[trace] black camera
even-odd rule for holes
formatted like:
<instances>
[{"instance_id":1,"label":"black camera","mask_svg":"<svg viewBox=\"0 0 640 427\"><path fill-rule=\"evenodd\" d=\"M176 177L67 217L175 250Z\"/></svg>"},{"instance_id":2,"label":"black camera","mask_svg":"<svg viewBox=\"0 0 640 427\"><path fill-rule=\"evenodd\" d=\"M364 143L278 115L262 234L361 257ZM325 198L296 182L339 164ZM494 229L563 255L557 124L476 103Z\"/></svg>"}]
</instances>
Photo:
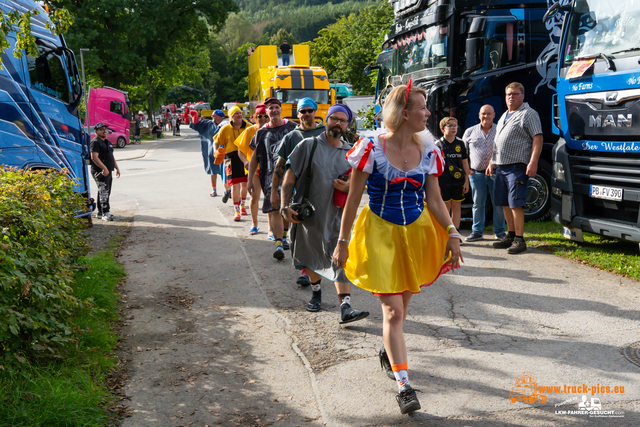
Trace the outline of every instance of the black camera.
<instances>
[{"instance_id":1,"label":"black camera","mask_svg":"<svg viewBox=\"0 0 640 427\"><path fill-rule=\"evenodd\" d=\"M297 213L293 217L294 220L301 221L308 220L314 216L315 210L314 206L310 203L308 199L303 199L301 203L295 203L290 205L290 208L294 210Z\"/></svg>"}]
</instances>

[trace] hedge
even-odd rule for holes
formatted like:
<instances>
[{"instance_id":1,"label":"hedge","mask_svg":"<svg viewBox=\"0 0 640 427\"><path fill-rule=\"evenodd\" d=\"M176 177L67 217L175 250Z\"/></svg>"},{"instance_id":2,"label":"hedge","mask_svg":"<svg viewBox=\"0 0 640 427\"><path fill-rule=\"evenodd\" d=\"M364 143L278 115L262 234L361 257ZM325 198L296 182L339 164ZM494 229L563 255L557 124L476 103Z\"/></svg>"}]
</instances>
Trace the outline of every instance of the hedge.
<instances>
[{"instance_id":1,"label":"hedge","mask_svg":"<svg viewBox=\"0 0 640 427\"><path fill-rule=\"evenodd\" d=\"M78 310L91 307L91 299L78 299L73 293L73 275L77 259L88 252L87 239L81 234L82 220L75 218L75 213L84 207L83 197L73 191L73 182L63 173L52 171L30 171L0 168L0 363L22 362L42 357L62 357L65 353L65 349L74 344L80 331L69 319Z\"/></svg>"}]
</instances>

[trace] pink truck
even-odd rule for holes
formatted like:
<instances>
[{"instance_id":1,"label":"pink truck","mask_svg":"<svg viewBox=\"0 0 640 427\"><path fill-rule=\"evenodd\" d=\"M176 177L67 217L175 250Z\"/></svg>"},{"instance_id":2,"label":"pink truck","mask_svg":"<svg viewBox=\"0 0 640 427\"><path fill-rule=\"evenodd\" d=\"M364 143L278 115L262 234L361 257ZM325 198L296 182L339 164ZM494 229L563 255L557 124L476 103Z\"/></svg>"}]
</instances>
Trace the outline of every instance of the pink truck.
<instances>
[{"instance_id":1,"label":"pink truck","mask_svg":"<svg viewBox=\"0 0 640 427\"><path fill-rule=\"evenodd\" d=\"M91 88L88 101L88 111L89 127L91 134L91 138L96 137L92 127L99 122L104 123L108 125L107 139L118 148L123 148L130 143L130 121L128 107L128 101L127 93L116 89L106 87L104 88Z\"/></svg>"}]
</instances>

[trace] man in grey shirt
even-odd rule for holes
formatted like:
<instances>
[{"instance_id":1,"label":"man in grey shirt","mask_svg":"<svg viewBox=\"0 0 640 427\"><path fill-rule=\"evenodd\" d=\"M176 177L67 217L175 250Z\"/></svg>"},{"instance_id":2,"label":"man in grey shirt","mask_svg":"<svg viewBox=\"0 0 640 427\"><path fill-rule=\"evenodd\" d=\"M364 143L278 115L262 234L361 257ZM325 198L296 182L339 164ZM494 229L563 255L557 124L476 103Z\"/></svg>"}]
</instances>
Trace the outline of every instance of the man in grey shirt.
<instances>
[{"instance_id":1,"label":"man in grey shirt","mask_svg":"<svg viewBox=\"0 0 640 427\"><path fill-rule=\"evenodd\" d=\"M497 248L507 248L508 254L518 254L526 251L527 247L523 239L524 225L524 213L523 208L526 204L526 198L528 178L536 175L543 144L542 130L539 115L524 100L524 88L522 84L515 82L506 86L506 102L508 109L498 121L492 159L491 163L485 173L490 175L495 169L496 173L494 193L496 205L504 207L504 213L509 233L505 238L492 245Z\"/></svg>"},{"instance_id":2,"label":"man in grey shirt","mask_svg":"<svg viewBox=\"0 0 640 427\"><path fill-rule=\"evenodd\" d=\"M464 241L471 242L483 240L483 232L485 225L485 204L489 196L493 206L493 227L496 238L500 240L506 237L503 207L495 205L494 194L494 175L486 175L486 170L490 163L492 158L494 140L496 133L496 126L493 122L495 112L492 106L487 104L482 106L479 112L480 123L467 129L464 133L463 138L469 157L469 164L471 173L469 177L473 200L472 213L473 217L472 232Z\"/></svg>"},{"instance_id":3,"label":"man in grey shirt","mask_svg":"<svg viewBox=\"0 0 640 427\"><path fill-rule=\"evenodd\" d=\"M342 139L346 134L348 124L354 118L351 110L346 105L336 104L328 109L326 130L321 135L302 140L290 153L282 189L283 206L280 211L284 219L295 224L292 251L293 265L299 269L306 267L311 284L312 297L307 306L308 311L315 312L321 310L321 293L320 282L323 277L334 282L340 303L341 317L340 323L349 323L368 317L368 312L354 310L351 306L350 283L347 278L343 268L334 264L332 259L334 250L338 242L342 214L344 204L338 199L343 199L349 188L349 181L340 179L349 173L351 168L345 157L351 145ZM303 201L308 188L308 201L316 208L312 217L303 220L289 204L295 190L294 202L299 203ZM311 182L307 188L308 170L311 174Z\"/></svg>"}]
</instances>

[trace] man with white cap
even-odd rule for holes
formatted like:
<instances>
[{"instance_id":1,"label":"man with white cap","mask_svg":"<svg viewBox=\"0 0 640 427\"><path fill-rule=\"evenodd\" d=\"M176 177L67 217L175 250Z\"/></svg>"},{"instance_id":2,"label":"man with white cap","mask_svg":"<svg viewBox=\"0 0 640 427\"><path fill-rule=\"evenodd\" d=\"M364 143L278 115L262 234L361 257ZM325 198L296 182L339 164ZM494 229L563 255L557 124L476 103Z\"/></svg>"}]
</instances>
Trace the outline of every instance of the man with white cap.
<instances>
[{"instance_id":1,"label":"man with white cap","mask_svg":"<svg viewBox=\"0 0 640 427\"><path fill-rule=\"evenodd\" d=\"M292 254L294 266L299 269L306 267L312 289L312 297L307 306L307 311L314 312L321 310L321 293L320 282L323 277L334 282L340 303L341 317L340 323L348 323L363 319L368 316L369 312L354 310L351 306L350 283L346 276L343 268L334 264L332 260L333 253L338 242L343 208L349 188L349 175L352 169L345 158L352 145L344 139L348 125L353 119L353 112L344 104L335 104L328 109L326 130L320 135L304 139L291 151L286 164L287 169L282 188L282 200L285 205L281 209L281 214L286 221L294 222ZM292 196L297 205L308 201L313 207L313 215L305 217L289 203Z\"/></svg>"},{"instance_id":2,"label":"man with white cap","mask_svg":"<svg viewBox=\"0 0 640 427\"><path fill-rule=\"evenodd\" d=\"M300 121L295 130L285 135L278 151L279 158L276 164L273 176L273 182L271 192L271 200L279 205L280 201L279 189L285 173L285 167L288 157L299 142L306 138L320 135L324 132L325 126L321 123L316 122L315 117L317 109L317 104L311 97L306 97L299 100L297 107L297 116ZM297 279L296 283L302 286L310 286L310 281L305 269L303 269L301 276ZM287 235L289 223L284 221L283 246L284 250L289 249L287 239Z\"/></svg>"},{"instance_id":3,"label":"man with white cap","mask_svg":"<svg viewBox=\"0 0 640 427\"><path fill-rule=\"evenodd\" d=\"M214 139L215 149L219 147L223 147L225 151L225 170L227 177L227 186L231 187L231 191L235 212L234 221L241 221L241 215L248 215L245 207L245 203L247 191L247 176L243 164L238 155L238 148L235 144L236 139L249 127L249 123L244 120L242 112L238 105L229 109L228 115L230 122L223 126Z\"/></svg>"},{"instance_id":4,"label":"man with white cap","mask_svg":"<svg viewBox=\"0 0 640 427\"><path fill-rule=\"evenodd\" d=\"M272 256L278 260L283 260L285 256L283 245L283 237L284 227L283 220L278 211L280 205L270 202L273 172L278 158L277 151L284 136L290 132L296 127L295 123L281 118L281 103L276 97L269 97L264 101L269 119L269 123L259 129L250 144L250 148L254 150L249 166L249 176L253 176L260 165L260 181L264 197L262 211L269 216L270 223L276 243L276 250ZM252 182L248 182L248 191L253 196L254 187Z\"/></svg>"}]
</instances>

